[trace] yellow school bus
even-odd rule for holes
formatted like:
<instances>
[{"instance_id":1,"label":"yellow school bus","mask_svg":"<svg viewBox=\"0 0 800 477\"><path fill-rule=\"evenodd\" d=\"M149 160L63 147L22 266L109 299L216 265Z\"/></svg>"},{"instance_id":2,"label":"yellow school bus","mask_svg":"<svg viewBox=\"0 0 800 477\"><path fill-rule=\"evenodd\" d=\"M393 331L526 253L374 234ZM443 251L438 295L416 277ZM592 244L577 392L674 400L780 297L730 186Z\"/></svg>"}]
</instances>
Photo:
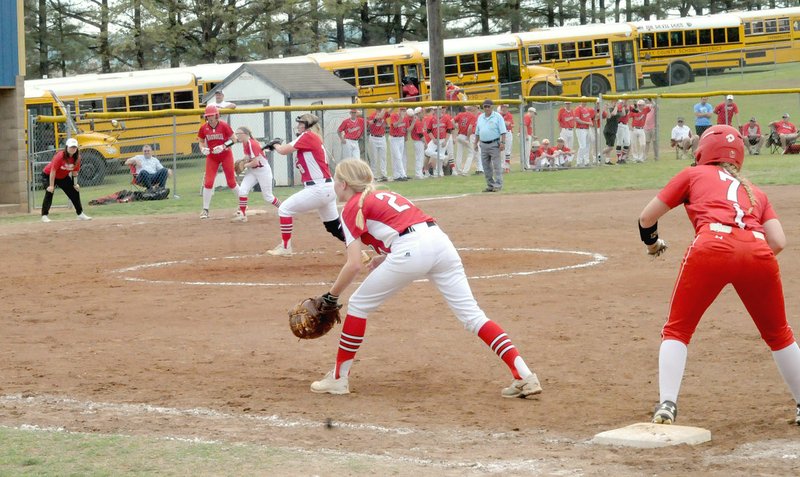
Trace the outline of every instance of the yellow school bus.
<instances>
[{"instance_id":1,"label":"yellow school bus","mask_svg":"<svg viewBox=\"0 0 800 477\"><path fill-rule=\"evenodd\" d=\"M563 94L570 96L596 96L610 92L615 93L634 91L638 89L642 74L641 65L637 63L637 45L635 28L627 24L592 24L579 26L570 26L535 30L516 34L521 40L524 54L523 59L528 66L544 66L558 70L563 87Z\"/></svg>"},{"instance_id":2,"label":"yellow school bus","mask_svg":"<svg viewBox=\"0 0 800 477\"><path fill-rule=\"evenodd\" d=\"M517 34L503 34L468 38L449 39L443 40L445 78L462 88L470 99L490 99L515 98L521 95L561 95L562 86L558 71L547 67L536 65L525 65L522 58L522 42ZM428 42L408 42L421 51L425 62L425 77L430 80L429 68L430 48Z\"/></svg>"},{"instance_id":3,"label":"yellow school bus","mask_svg":"<svg viewBox=\"0 0 800 477\"><path fill-rule=\"evenodd\" d=\"M743 24L745 51L744 61L746 66L793 62L800 61L800 7L789 8L751 11L733 12L731 13L740 18Z\"/></svg>"},{"instance_id":4,"label":"yellow school bus","mask_svg":"<svg viewBox=\"0 0 800 477\"><path fill-rule=\"evenodd\" d=\"M721 14L712 16L679 18L666 20L631 22L638 32L639 46L639 60L642 64L642 71L656 86L679 85L693 80L696 72L718 73L730 68L738 68L742 63L742 51L745 46L742 24L739 17L729 14Z\"/></svg>"}]
</instances>

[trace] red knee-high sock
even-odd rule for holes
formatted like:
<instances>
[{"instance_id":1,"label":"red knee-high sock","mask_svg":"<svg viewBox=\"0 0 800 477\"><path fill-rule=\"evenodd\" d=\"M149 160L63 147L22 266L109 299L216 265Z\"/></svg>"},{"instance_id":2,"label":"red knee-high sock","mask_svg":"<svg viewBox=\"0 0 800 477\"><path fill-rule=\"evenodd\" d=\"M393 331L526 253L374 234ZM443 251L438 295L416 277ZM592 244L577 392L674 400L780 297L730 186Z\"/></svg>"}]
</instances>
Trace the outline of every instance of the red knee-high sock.
<instances>
[{"instance_id":1,"label":"red knee-high sock","mask_svg":"<svg viewBox=\"0 0 800 477\"><path fill-rule=\"evenodd\" d=\"M335 370L335 378L339 378L342 376L348 377L353 360L363 341L366 325L366 318L360 318L348 314L345 318L339 342L339 348L337 354Z\"/></svg>"},{"instance_id":2,"label":"red knee-high sock","mask_svg":"<svg viewBox=\"0 0 800 477\"><path fill-rule=\"evenodd\" d=\"M279 219L280 224L281 236L283 242L284 248L288 248L292 236L293 222L293 217L288 217L280 216Z\"/></svg>"},{"instance_id":3,"label":"red knee-high sock","mask_svg":"<svg viewBox=\"0 0 800 477\"><path fill-rule=\"evenodd\" d=\"M516 358L520 356L515 346L502 328L497 324L491 320L482 326L477 335L504 361L511 371L515 379L522 379L518 370L515 362Z\"/></svg>"},{"instance_id":4,"label":"red knee-high sock","mask_svg":"<svg viewBox=\"0 0 800 477\"><path fill-rule=\"evenodd\" d=\"M276 197L274 197L271 203L277 208L278 207L280 207L281 203L281 201Z\"/></svg>"},{"instance_id":5,"label":"red knee-high sock","mask_svg":"<svg viewBox=\"0 0 800 477\"><path fill-rule=\"evenodd\" d=\"M243 215L247 214L246 213L247 206L248 202L248 197L244 196L240 196L239 199L239 208Z\"/></svg>"}]
</instances>

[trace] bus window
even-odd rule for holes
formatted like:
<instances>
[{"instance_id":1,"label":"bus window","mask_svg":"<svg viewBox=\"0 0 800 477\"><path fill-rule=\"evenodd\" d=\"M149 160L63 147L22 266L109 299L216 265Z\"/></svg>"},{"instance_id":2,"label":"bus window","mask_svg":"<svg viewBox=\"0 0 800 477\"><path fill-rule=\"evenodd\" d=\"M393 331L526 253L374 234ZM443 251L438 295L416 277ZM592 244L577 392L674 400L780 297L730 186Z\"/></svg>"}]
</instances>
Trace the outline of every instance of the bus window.
<instances>
[{"instance_id":1,"label":"bus window","mask_svg":"<svg viewBox=\"0 0 800 477\"><path fill-rule=\"evenodd\" d=\"M717 28L713 29L713 42L716 44L726 43L725 33L725 29L723 28Z\"/></svg>"},{"instance_id":2,"label":"bus window","mask_svg":"<svg viewBox=\"0 0 800 477\"><path fill-rule=\"evenodd\" d=\"M764 25L762 21L754 21L752 24L752 34L763 34L764 32Z\"/></svg>"},{"instance_id":3,"label":"bus window","mask_svg":"<svg viewBox=\"0 0 800 477\"><path fill-rule=\"evenodd\" d=\"M133 95L129 96L130 111L148 111L149 109L148 96L144 94L140 95Z\"/></svg>"},{"instance_id":4,"label":"bus window","mask_svg":"<svg viewBox=\"0 0 800 477\"><path fill-rule=\"evenodd\" d=\"M577 43L578 53L578 58L589 58L593 56L593 44L591 40L587 40L585 41L580 41Z\"/></svg>"},{"instance_id":5,"label":"bus window","mask_svg":"<svg viewBox=\"0 0 800 477\"><path fill-rule=\"evenodd\" d=\"M394 68L392 64L386 65L377 65L377 76L378 84L395 84Z\"/></svg>"},{"instance_id":6,"label":"bus window","mask_svg":"<svg viewBox=\"0 0 800 477\"><path fill-rule=\"evenodd\" d=\"M160 93L152 93L150 97L151 97L152 111L168 109L172 108L171 101L171 96L169 92L164 92Z\"/></svg>"},{"instance_id":7,"label":"bus window","mask_svg":"<svg viewBox=\"0 0 800 477\"><path fill-rule=\"evenodd\" d=\"M192 91L174 91L174 107L177 109L194 109L194 97Z\"/></svg>"},{"instance_id":8,"label":"bus window","mask_svg":"<svg viewBox=\"0 0 800 477\"><path fill-rule=\"evenodd\" d=\"M559 58L559 44L550 44L545 46L544 59L547 61L557 61Z\"/></svg>"},{"instance_id":9,"label":"bus window","mask_svg":"<svg viewBox=\"0 0 800 477\"><path fill-rule=\"evenodd\" d=\"M670 46L675 47L682 46L684 45L683 36L683 32L681 31L675 31L670 33Z\"/></svg>"},{"instance_id":10,"label":"bus window","mask_svg":"<svg viewBox=\"0 0 800 477\"><path fill-rule=\"evenodd\" d=\"M785 32L789 32L790 30L790 23L788 18L781 18L779 19L778 20L778 31L783 33Z\"/></svg>"},{"instance_id":11,"label":"bus window","mask_svg":"<svg viewBox=\"0 0 800 477\"><path fill-rule=\"evenodd\" d=\"M665 48L669 46L669 32L658 32L656 35L656 44L658 48Z\"/></svg>"},{"instance_id":12,"label":"bus window","mask_svg":"<svg viewBox=\"0 0 800 477\"><path fill-rule=\"evenodd\" d=\"M793 23L793 28L795 32L800 32L800 20L795 20Z\"/></svg>"},{"instance_id":13,"label":"bus window","mask_svg":"<svg viewBox=\"0 0 800 477\"><path fill-rule=\"evenodd\" d=\"M458 57L460 65L460 69L461 73L473 73L476 71L476 67L475 58L473 54L469 54L467 55L461 55Z\"/></svg>"},{"instance_id":14,"label":"bus window","mask_svg":"<svg viewBox=\"0 0 800 477\"><path fill-rule=\"evenodd\" d=\"M358 81L359 87L371 86L375 85L374 67L359 67L358 70Z\"/></svg>"},{"instance_id":15,"label":"bus window","mask_svg":"<svg viewBox=\"0 0 800 477\"><path fill-rule=\"evenodd\" d=\"M78 104L79 108L79 112L81 116L86 113L93 112L103 112L103 105L101 99L92 99L90 100L81 100Z\"/></svg>"},{"instance_id":16,"label":"bus window","mask_svg":"<svg viewBox=\"0 0 800 477\"><path fill-rule=\"evenodd\" d=\"M689 31L685 31L685 44L686 46L697 45L698 43L698 38L697 31L695 30L687 30Z\"/></svg>"},{"instance_id":17,"label":"bus window","mask_svg":"<svg viewBox=\"0 0 800 477\"><path fill-rule=\"evenodd\" d=\"M561 44L562 55L562 59L572 59L576 58L576 47L574 42L566 42Z\"/></svg>"},{"instance_id":18,"label":"bus window","mask_svg":"<svg viewBox=\"0 0 800 477\"><path fill-rule=\"evenodd\" d=\"M126 101L125 97L107 97L106 100L107 111L110 112L127 111Z\"/></svg>"},{"instance_id":19,"label":"bus window","mask_svg":"<svg viewBox=\"0 0 800 477\"><path fill-rule=\"evenodd\" d=\"M541 49L541 45L533 45L528 48L528 63L540 63L542 60Z\"/></svg>"},{"instance_id":20,"label":"bus window","mask_svg":"<svg viewBox=\"0 0 800 477\"><path fill-rule=\"evenodd\" d=\"M774 19L770 19L765 21L765 29L766 33L777 33L777 21Z\"/></svg>"},{"instance_id":21,"label":"bus window","mask_svg":"<svg viewBox=\"0 0 800 477\"><path fill-rule=\"evenodd\" d=\"M485 53L479 53L476 55L477 59L478 72L490 72L494 70L492 57L492 53L489 52Z\"/></svg>"},{"instance_id":22,"label":"bus window","mask_svg":"<svg viewBox=\"0 0 800 477\"><path fill-rule=\"evenodd\" d=\"M712 43L711 36L711 30L705 29L701 30L699 30L699 44L702 45L707 45Z\"/></svg>"},{"instance_id":23,"label":"bus window","mask_svg":"<svg viewBox=\"0 0 800 477\"><path fill-rule=\"evenodd\" d=\"M744 32L745 36L747 36L751 35L751 24L750 22L746 22L745 24L744 22Z\"/></svg>"},{"instance_id":24,"label":"bus window","mask_svg":"<svg viewBox=\"0 0 800 477\"><path fill-rule=\"evenodd\" d=\"M348 68L344 69L335 70L334 73L338 77L353 86L356 86L356 77L354 68Z\"/></svg>"},{"instance_id":25,"label":"bus window","mask_svg":"<svg viewBox=\"0 0 800 477\"><path fill-rule=\"evenodd\" d=\"M731 28L727 28L727 38L728 42L732 43L736 43L740 42L740 38L739 29L736 27L729 27Z\"/></svg>"},{"instance_id":26,"label":"bus window","mask_svg":"<svg viewBox=\"0 0 800 477\"><path fill-rule=\"evenodd\" d=\"M458 74L458 70L457 57L455 56L449 56L444 58L444 63L445 75L449 76Z\"/></svg>"},{"instance_id":27,"label":"bus window","mask_svg":"<svg viewBox=\"0 0 800 477\"><path fill-rule=\"evenodd\" d=\"M646 33L641 36L641 48L644 49L649 49L654 47L655 45L655 41L654 34L652 33Z\"/></svg>"},{"instance_id":28,"label":"bus window","mask_svg":"<svg viewBox=\"0 0 800 477\"><path fill-rule=\"evenodd\" d=\"M605 57L609 56L609 48L607 39L596 39L595 42L595 56L601 57Z\"/></svg>"}]
</instances>

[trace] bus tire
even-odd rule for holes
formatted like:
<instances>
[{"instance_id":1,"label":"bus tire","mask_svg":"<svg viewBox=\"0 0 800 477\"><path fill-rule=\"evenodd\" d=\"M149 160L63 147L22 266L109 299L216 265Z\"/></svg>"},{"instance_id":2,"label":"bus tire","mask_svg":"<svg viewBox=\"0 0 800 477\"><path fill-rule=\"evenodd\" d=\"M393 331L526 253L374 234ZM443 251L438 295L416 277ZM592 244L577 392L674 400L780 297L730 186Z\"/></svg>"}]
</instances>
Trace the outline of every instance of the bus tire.
<instances>
[{"instance_id":1,"label":"bus tire","mask_svg":"<svg viewBox=\"0 0 800 477\"><path fill-rule=\"evenodd\" d=\"M668 77L671 85L680 85L692 81L692 73L690 68L686 64L682 63L674 63L669 66L668 72Z\"/></svg>"},{"instance_id":2,"label":"bus tire","mask_svg":"<svg viewBox=\"0 0 800 477\"><path fill-rule=\"evenodd\" d=\"M95 151L89 150L80 152L81 168L78 177L79 186L93 186L102 184L106 174L106 165L105 161L101 155Z\"/></svg>"},{"instance_id":3,"label":"bus tire","mask_svg":"<svg viewBox=\"0 0 800 477\"><path fill-rule=\"evenodd\" d=\"M588 96L593 97L608 93L611 89L609 82L603 76L595 74L591 74L584 79L581 85L581 94L584 96Z\"/></svg>"},{"instance_id":4,"label":"bus tire","mask_svg":"<svg viewBox=\"0 0 800 477\"><path fill-rule=\"evenodd\" d=\"M650 73L650 79L653 84L658 87L663 87L668 85L667 77L665 73Z\"/></svg>"},{"instance_id":5,"label":"bus tire","mask_svg":"<svg viewBox=\"0 0 800 477\"><path fill-rule=\"evenodd\" d=\"M557 96L561 94L558 88L551 85L545 82L541 82L536 84L531 88L530 92L530 96Z\"/></svg>"}]
</instances>

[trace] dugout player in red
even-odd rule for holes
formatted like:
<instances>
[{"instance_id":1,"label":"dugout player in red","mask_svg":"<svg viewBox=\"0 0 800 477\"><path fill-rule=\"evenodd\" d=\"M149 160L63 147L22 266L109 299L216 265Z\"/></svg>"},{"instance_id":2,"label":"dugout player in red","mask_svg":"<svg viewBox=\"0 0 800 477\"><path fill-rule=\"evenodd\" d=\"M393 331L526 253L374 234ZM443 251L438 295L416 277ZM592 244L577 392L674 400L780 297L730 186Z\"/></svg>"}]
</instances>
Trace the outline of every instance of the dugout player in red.
<instances>
[{"instance_id":1,"label":"dugout player in red","mask_svg":"<svg viewBox=\"0 0 800 477\"><path fill-rule=\"evenodd\" d=\"M92 220L84 213L80 199L78 179L80 168L80 157L78 141L73 137L66 140L64 149L56 153L51 161L44 168L41 175L41 181L45 191L41 214L41 221L46 223L51 221L48 216L52 203L56 186L62 189L73 204L78 220Z\"/></svg>"},{"instance_id":2,"label":"dugout player in red","mask_svg":"<svg viewBox=\"0 0 800 477\"><path fill-rule=\"evenodd\" d=\"M282 155L295 153L295 166L300 173L304 188L282 202L278 210L281 235L281 242L275 248L268 251L269 254L279 256L290 256L292 252L291 240L293 231L293 216L299 213L317 211L327 231L340 240L344 240L336 204L336 199L318 117L309 112L296 118L297 127L296 132L298 138L287 144L271 143L266 147Z\"/></svg>"},{"instance_id":3,"label":"dugout player in red","mask_svg":"<svg viewBox=\"0 0 800 477\"><path fill-rule=\"evenodd\" d=\"M660 401L651 420L655 423L671 424L677 416L677 400L687 357L687 347L703 314L727 283L732 285L748 311L765 342L769 346L780 373L787 384L796 402L800 402L800 351L786 318L782 285L778 263L775 257L785 246L786 240L781 224L765 193L739 174L744 158L744 141L738 130L728 125L714 125L704 132L695 153L697 167L689 167L678 173L642 211L639 218L640 235L651 255L659 255L667 246L658 236L657 220L676 206L683 204L697 234L685 254L673 292L667 322L663 329L659 357L659 377ZM795 423L800 425L800 405L795 412Z\"/></svg>"},{"instance_id":4,"label":"dugout player in red","mask_svg":"<svg viewBox=\"0 0 800 477\"><path fill-rule=\"evenodd\" d=\"M204 179L204 186L202 194L203 208L200 218L206 220L209 216L209 208L214 191L213 186L219 167L221 163L227 184L239 201L239 187L235 178L234 161L233 154L230 148L234 143L234 132L228 124L220 119L219 111L216 105L207 105L204 114L207 122L200 127L198 134L199 143L202 154L206 155L206 167Z\"/></svg>"},{"instance_id":5,"label":"dugout player in red","mask_svg":"<svg viewBox=\"0 0 800 477\"><path fill-rule=\"evenodd\" d=\"M312 383L310 391L318 393L349 394L349 373L356 354L364 340L367 317L394 294L417 279L427 278L435 284L460 322L470 331L478 335L507 365L513 376L512 385L502 390L501 396L508 398L523 398L540 393L542 389L537 377L529 368L503 329L485 316L473 296L459 254L447 235L441 230L432 217L424 213L405 197L387 190L376 190L370 167L363 161L349 159L341 162L336 166L334 187L338 199L345 203L341 216L347 247L347 261L324 299L335 305L339 297L362 270L362 245L370 246L380 254L373 258L367 267L371 271L349 300L346 317L344 321L334 368L322 380Z\"/></svg>"}]
</instances>

